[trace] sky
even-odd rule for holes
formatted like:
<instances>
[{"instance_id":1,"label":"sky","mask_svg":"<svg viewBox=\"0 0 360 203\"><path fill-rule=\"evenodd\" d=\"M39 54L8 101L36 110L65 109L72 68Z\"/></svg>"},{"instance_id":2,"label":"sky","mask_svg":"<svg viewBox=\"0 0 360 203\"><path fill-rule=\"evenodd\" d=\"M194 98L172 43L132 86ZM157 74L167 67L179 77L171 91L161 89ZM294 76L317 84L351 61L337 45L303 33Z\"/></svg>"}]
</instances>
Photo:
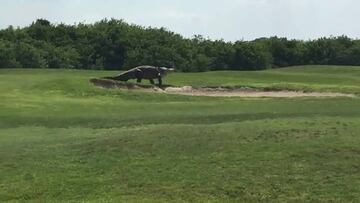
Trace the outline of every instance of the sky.
<instances>
[{"instance_id":1,"label":"sky","mask_svg":"<svg viewBox=\"0 0 360 203\"><path fill-rule=\"evenodd\" d=\"M275 36L306 40L324 37L346 35L352 38L359 38L360 34L360 0L354 0L0 0L0 29L6 28L10 25L22 27L27 25L39 18L43 18L55 23L61 23L72 24L80 22L87 23L92 23L105 18L111 18L122 19L129 23L145 26L163 27L187 37L191 37L199 34L211 39L222 39L227 41L246 40L252 40L257 38Z\"/></svg>"}]
</instances>

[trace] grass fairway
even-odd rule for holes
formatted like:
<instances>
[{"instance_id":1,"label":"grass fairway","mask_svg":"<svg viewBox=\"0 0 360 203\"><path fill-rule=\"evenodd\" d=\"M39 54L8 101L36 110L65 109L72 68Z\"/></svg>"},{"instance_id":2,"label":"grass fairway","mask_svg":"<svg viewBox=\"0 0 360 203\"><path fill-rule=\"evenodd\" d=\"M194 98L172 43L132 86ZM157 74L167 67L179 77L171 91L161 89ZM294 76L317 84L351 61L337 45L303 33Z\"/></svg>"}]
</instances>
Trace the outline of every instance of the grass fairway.
<instances>
[{"instance_id":1,"label":"grass fairway","mask_svg":"<svg viewBox=\"0 0 360 203\"><path fill-rule=\"evenodd\" d=\"M167 202L171 201L182 202L280 202L308 201L315 202L360 202L360 98L298 98L294 99L248 98L226 98L198 97L110 90L93 87L88 82L88 78L116 74L114 72L63 70L0 70L0 201L69 202ZM308 66L255 72L176 73L165 79L166 83L174 85L213 86L241 86L301 89L311 91L328 91L360 94L360 67Z\"/></svg>"}]
</instances>

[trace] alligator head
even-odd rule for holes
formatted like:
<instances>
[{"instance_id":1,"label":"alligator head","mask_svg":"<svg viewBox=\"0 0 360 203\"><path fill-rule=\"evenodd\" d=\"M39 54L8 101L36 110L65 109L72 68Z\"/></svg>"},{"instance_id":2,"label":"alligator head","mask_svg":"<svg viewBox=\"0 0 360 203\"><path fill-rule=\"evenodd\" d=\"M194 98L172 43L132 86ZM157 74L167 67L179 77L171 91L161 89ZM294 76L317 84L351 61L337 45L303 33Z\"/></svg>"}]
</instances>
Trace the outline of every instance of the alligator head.
<instances>
[{"instance_id":1,"label":"alligator head","mask_svg":"<svg viewBox=\"0 0 360 203\"><path fill-rule=\"evenodd\" d=\"M175 69L173 68L159 67L158 69L159 71L161 76L163 77L167 75L167 74L175 71Z\"/></svg>"}]
</instances>

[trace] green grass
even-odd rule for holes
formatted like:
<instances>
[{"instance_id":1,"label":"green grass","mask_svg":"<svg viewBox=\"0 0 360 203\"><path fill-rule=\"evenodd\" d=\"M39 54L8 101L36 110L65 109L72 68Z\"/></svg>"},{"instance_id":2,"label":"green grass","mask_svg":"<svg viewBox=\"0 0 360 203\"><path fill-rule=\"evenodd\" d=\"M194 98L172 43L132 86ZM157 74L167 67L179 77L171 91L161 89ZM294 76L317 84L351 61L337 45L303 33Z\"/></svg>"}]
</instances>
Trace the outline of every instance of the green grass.
<instances>
[{"instance_id":1,"label":"green grass","mask_svg":"<svg viewBox=\"0 0 360 203\"><path fill-rule=\"evenodd\" d=\"M178 74L168 79L171 84L181 85L204 86L205 83L208 86L235 86L261 88L287 89L294 90L317 91L322 91L356 93L360 93L360 67L327 66L303 66L299 67L294 67L262 71L230 71L218 72L196 73L187 74L189 73Z\"/></svg>"},{"instance_id":2,"label":"green grass","mask_svg":"<svg viewBox=\"0 0 360 203\"><path fill-rule=\"evenodd\" d=\"M117 72L62 70L0 70L0 201L65 202L167 202L171 201L180 202L280 202L308 202L360 202L360 107L360 98L298 98L294 99L248 98L227 98L195 97L149 93L127 92L97 88L89 84L88 78L115 74ZM262 88L284 87L303 90L360 93L360 67L344 67L309 66L252 72L175 73L164 80L171 85L216 86L246 86Z\"/></svg>"}]
</instances>

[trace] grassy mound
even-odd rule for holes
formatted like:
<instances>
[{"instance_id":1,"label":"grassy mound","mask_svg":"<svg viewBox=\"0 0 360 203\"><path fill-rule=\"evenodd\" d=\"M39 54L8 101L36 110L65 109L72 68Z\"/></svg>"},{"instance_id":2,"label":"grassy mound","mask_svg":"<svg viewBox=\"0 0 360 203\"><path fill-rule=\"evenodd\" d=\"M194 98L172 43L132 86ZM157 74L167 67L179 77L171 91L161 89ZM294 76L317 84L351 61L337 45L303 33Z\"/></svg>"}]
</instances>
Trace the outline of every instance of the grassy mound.
<instances>
[{"instance_id":1,"label":"grassy mound","mask_svg":"<svg viewBox=\"0 0 360 203\"><path fill-rule=\"evenodd\" d=\"M89 84L89 78L112 75L116 72L60 70L0 70L0 201L40 201L137 202L141 201L154 202L184 201L197 202L249 202L260 201L273 202L286 201L343 202L360 201L360 174L358 169L360 137L360 99L356 98L219 98L118 91L111 89L101 89ZM360 94L360 69L356 67L300 67L293 69L283 69L255 72L176 73L165 79L165 83L177 86L236 86L267 87L285 86L291 88L353 93Z\"/></svg>"}]
</instances>

